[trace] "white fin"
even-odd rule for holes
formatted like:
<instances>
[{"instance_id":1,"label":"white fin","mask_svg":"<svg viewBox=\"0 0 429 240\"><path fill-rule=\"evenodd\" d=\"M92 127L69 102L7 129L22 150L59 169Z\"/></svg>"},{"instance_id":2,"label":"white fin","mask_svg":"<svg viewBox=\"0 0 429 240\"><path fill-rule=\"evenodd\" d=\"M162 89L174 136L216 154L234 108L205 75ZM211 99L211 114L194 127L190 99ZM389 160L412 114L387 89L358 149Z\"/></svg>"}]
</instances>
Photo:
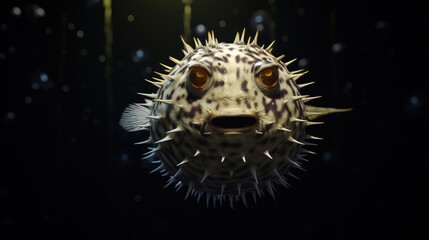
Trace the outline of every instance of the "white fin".
<instances>
[{"instance_id":1,"label":"white fin","mask_svg":"<svg viewBox=\"0 0 429 240\"><path fill-rule=\"evenodd\" d=\"M132 132L143 130L145 129L145 125L149 124L149 119L146 117L150 115L150 109L144 106L143 106L136 104L130 104L124 111L122 114L119 124L127 131Z\"/></svg>"}]
</instances>

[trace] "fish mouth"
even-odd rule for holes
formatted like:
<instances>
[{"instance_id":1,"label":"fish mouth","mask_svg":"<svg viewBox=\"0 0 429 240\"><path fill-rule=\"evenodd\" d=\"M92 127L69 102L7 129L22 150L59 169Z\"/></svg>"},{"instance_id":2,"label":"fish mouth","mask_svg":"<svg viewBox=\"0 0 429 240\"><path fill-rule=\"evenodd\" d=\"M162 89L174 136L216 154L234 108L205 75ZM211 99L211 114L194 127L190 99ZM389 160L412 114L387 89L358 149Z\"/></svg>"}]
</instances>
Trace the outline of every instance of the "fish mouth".
<instances>
[{"instance_id":1,"label":"fish mouth","mask_svg":"<svg viewBox=\"0 0 429 240\"><path fill-rule=\"evenodd\" d=\"M213 116L209 121L211 128L221 133L230 134L238 134L252 130L257 128L258 124L258 119L256 116L248 114L242 114L238 115L223 115Z\"/></svg>"}]
</instances>

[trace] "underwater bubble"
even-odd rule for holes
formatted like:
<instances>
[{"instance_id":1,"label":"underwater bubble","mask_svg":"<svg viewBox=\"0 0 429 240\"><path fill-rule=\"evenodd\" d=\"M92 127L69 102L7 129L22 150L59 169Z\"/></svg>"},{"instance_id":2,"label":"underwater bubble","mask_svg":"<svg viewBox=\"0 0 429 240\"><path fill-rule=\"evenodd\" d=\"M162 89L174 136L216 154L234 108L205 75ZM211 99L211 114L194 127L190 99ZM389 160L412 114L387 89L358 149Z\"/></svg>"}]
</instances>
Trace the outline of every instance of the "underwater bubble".
<instances>
[{"instance_id":1,"label":"underwater bubble","mask_svg":"<svg viewBox=\"0 0 429 240\"><path fill-rule=\"evenodd\" d=\"M78 30L76 33L76 36L79 38L83 38L84 36L84 32L82 30Z\"/></svg>"},{"instance_id":2,"label":"underwater bubble","mask_svg":"<svg viewBox=\"0 0 429 240\"><path fill-rule=\"evenodd\" d=\"M123 152L120 156L120 160L122 161L126 161L130 159L129 158L128 154L124 153Z\"/></svg>"},{"instance_id":3,"label":"underwater bubble","mask_svg":"<svg viewBox=\"0 0 429 240\"><path fill-rule=\"evenodd\" d=\"M374 25L375 28L381 30L386 28L387 27L387 23L384 21L377 21Z\"/></svg>"},{"instance_id":4,"label":"underwater bubble","mask_svg":"<svg viewBox=\"0 0 429 240\"><path fill-rule=\"evenodd\" d=\"M48 76L45 72L41 72L40 75L40 81L45 82L49 81L49 77Z\"/></svg>"},{"instance_id":5,"label":"underwater bubble","mask_svg":"<svg viewBox=\"0 0 429 240\"><path fill-rule=\"evenodd\" d=\"M200 37L201 37L207 34L207 29L205 25L201 24L200 24L196 26L195 29L195 34Z\"/></svg>"},{"instance_id":6,"label":"underwater bubble","mask_svg":"<svg viewBox=\"0 0 429 240\"><path fill-rule=\"evenodd\" d=\"M408 103L406 103L405 108L408 114L413 115L420 113L422 102L420 97L416 95L409 96Z\"/></svg>"},{"instance_id":7,"label":"underwater bubble","mask_svg":"<svg viewBox=\"0 0 429 240\"><path fill-rule=\"evenodd\" d=\"M419 106L420 104L419 98L416 96L411 96L410 100L410 104L414 106Z\"/></svg>"},{"instance_id":8,"label":"underwater bubble","mask_svg":"<svg viewBox=\"0 0 429 240\"><path fill-rule=\"evenodd\" d=\"M38 83L32 83L32 89L36 90L40 88L38 87L40 87Z\"/></svg>"},{"instance_id":9,"label":"underwater bubble","mask_svg":"<svg viewBox=\"0 0 429 240\"><path fill-rule=\"evenodd\" d=\"M6 54L2 52L0 52L0 60L2 60L6 59Z\"/></svg>"},{"instance_id":10,"label":"underwater bubble","mask_svg":"<svg viewBox=\"0 0 429 240\"><path fill-rule=\"evenodd\" d=\"M81 57L82 56L86 56L88 52L87 51L86 49L81 49L80 52Z\"/></svg>"},{"instance_id":11,"label":"underwater bubble","mask_svg":"<svg viewBox=\"0 0 429 240\"><path fill-rule=\"evenodd\" d=\"M85 4L87 5L85 6L91 7L95 6L101 2L101 0L86 0Z\"/></svg>"},{"instance_id":12,"label":"underwater bubble","mask_svg":"<svg viewBox=\"0 0 429 240\"><path fill-rule=\"evenodd\" d=\"M42 221L46 223L50 221L50 216L48 215L44 215L42 219L44 220Z\"/></svg>"},{"instance_id":13,"label":"underwater bubble","mask_svg":"<svg viewBox=\"0 0 429 240\"><path fill-rule=\"evenodd\" d=\"M346 83L345 86L346 91L347 90L351 90L353 85L352 86L352 81L351 83L350 81Z\"/></svg>"},{"instance_id":14,"label":"underwater bubble","mask_svg":"<svg viewBox=\"0 0 429 240\"><path fill-rule=\"evenodd\" d=\"M141 202L142 198L140 194L139 196L138 194L134 196L135 203L136 202Z\"/></svg>"},{"instance_id":15,"label":"underwater bubble","mask_svg":"<svg viewBox=\"0 0 429 240\"><path fill-rule=\"evenodd\" d=\"M343 91L345 95L345 96L350 97L352 96L352 89L353 85L352 82L349 81L348 83L347 81L344 87Z\"/></svg>"},{"instance_id":16,"label":"underwater bubble","mask_svg":"<svg viewBox=\"0 0 429 240\"><path fill-rule=\"evenodd\" d=\"M264 18L260 15L256 15L258 16L255 16L254 21L257 23L262 23L263 19Z\"/></svg>"},{"instance_id":17,"label":"underwater bubble","mask_svg":"<svg viewBox=\"0 0 429 240\"><path fill-rule=\"evenodd\" d=\"M326 162L328 162L332 160L332 154L329 152L324 152L322 156L323 160Z\"/></svg>"},{"instance_id":18,"label":"underwater bubble","mask_svg":"<svg viewBox=\"0 0 429 240\"><path fill-rule=\"evenodd\" d=\"M130 22L134 22L135 18L132 14L131 14L127 16L127 20Z\"/></svg>"},{"instance_id":19,"label":"underwater bubble","mask_svg":"<svg viewBox=\"0 0 429 240\"><path fill-rule=\"evenodd\" d=\"M226 21L224 20L220 20L218 24L219 24L219 27L224 28L226 25Z\"/></svg>"},{"instance_id":20,"label":"underwater bubble","mask_svg":"<svg viewBox=\"0 0 429 240\"><path fill-rule=\"evenodd\" d=\"M11 10L11 14L16 17L21 16L22 12L21 8L17 7L13 7Z\"/></svg>"},{"instance_id":21,"label":"underwater bubble","mask_svg":"<svg viewBox=\"0 0 429 240\"><path fill-rule=\"evenodd\" d=\"M68 85L64 85L62 88L62 91L66 93L69 92L70 89Z\"/></svg>"},{"instance_id":22,"label":"underwater bubble","mask_svg":"<svg viewBox=\"0 0 429 240\"><path fill-rule=\"evenodd\" d=\"M73 136L72 137L71 136L69 140L70 142L70 143L74 144L78 142L78 141L77 137Z\"/></svg>"},{"instance_id":23,"label":"underwater bubble","mask_svg":"<svg viewBox=\"0 0 429 240\"><path fill-rule=\"evenodd\" d=\"M5 118L6 116L6 119L10 121L15 119L15 117L16 117L14 112L7 112Z\"/></svg>"},{"instance_id":24,"label":"underwater bubble","mask_svg":"<svg viewBox=\"0 0 429 240\"><path fill-rule=\"evenodd\" d=\"M47 35L51 35L53 31L51 28L47 27L46 29L45 27L45 34Z\"/></svg>"},{"instance_id":25,"label":"underwater bubble","mask_svg":"<svg viewBox=\"0 0 429 240\"><path fill-rule=\"evenodd\" d=\"M145 69L145 73L148 74L152 73L153 70L151 66L146 66Z\"/></svg>"},{"instance_id":26,"label":"underwater bubble","mask_svg":"<svg viewBox=\"0 0 429 240\"><path fill-rule=\"evenodd\" d=\"M14 53L16 52L16 48L14 46L10 46L8 49L9 53L13 54Z\"/></svg>"},{"instance_id":27,"label":"underwater bubble","mask_svg":"<svg viewBox=\"0 0 429 240\"><path fill-rule=\"evenodd\" d=\"M68 26L69 31L70 30L74 30L76 26L75 25L74 23L69 23Z\"/></svg>"},{"instance_id":28,"label":"underwater bubble","mask_svg":"<svg viewBox=\"0 0 429 240\"><path fill-rule=\"evenodd\" d=\"M26 104L31 104L33 101L32 97L30 96L26 96L24 100Z\"/></svg>"},{"instance_id":29,"label":"underwater bubble","mask_svg":"<svg viewBox=\"0 0 429 240\"><path fill-rule=\"evenodd\" d=\"M331 48L333 53L340 53L344 48L343 44L341 43L335 43L331 46L333 47Z\"/></svg>"},{"instance_id":30,"label":"underwater bubble","mask_svg":"<svg viewBox=\"0 0 429 240\"><path fill-rule=\"evenodd\" d=\"M38 5L36 4L32 6L33 12L33 16L37 18L41 18L45 16L45 10L41 7Z\"/></svg>"},{"instance_id":31,"label":"underwater bubble","mask_svg":"<svg viewBox=\"0 0 429 240\"><path fill-rule=\"evenodd\" d=\"M305 14L305 9L303 7L299 7L297 10L298 15L300 16L304 16Z\"/></svg>"},{"instance_id":32,"label":"underwater bubble","mask_svg":"<svg viewBox=\"0 0 429 240\"><path fill-rule=\"evenodd\" d=\"M99 119L97 118L93 118L92 120L92 124L95 125L99 125L100 123Z\"/></svg>"},{"instance_id":33,"label":"underwater bubble","mask_svg":"<svg viewBox=\"0 0 429 240\"><path fill-rule=\"evenodd\" d=\"M250 19L250 25L252 30L255 31L264 32L265 30L269 30L270 26L272 23L272 19L269 13L265 10L260 9L262 10L257 10L257 11L253 13Z\"/></svg>"},{"instance_id":34,"label":"underwater bubble","mask_svg":"<svg viewBox=\"0 0 429 240\"><path fill-rule=\"evenodd\" d=\"M100 55L98 58L99 61L103 63L104 62L106 61L106 57L104 55Z\"/></svg>"},{"instance_id":35,"label":"underwater bubble","mask_svg":"<svg viewBox=\"0 0 429 240\"><path fill-rule=\"evenodd\" d=\"M8 29L8 25L6 23L2 23L1 25L0 23L0 30L3 30L4 31Z\"/></svg>"},{"instance_id":36,"label":"underwater bubble","mask_svg":"<svg viewBox=\"0 0 429 240\"><path fill-rule=\"evenodd\" d=\"M289 39L288 35L284 34L281 36L281 40L284 42L287 42Z\"/></svg>"},{"instance_id":37,"label":"underwater bubble","mask_svg":"<svg viewBox=\"0 0 429 240\"><path fill-rule=\"evenodd\" d=\"M50 79L48 73L47 73L43 71L35 71L35 72L32 77L32 88L35 90L39 89L39 88L43 90L50 90L54 85L54 84Z\"/></svg>"},{"instance_id":38,"label":"underwater bubble","mask_svg":"<svg viewBox=\"0 0 429 240\"><path fill-rule=\"evenodd\" d=\"M140 49L135 50L132 55L132 61L138 63L138 62L142 62L145 58L145 51L143 49L139 48Z\"/></svg>"},{"instance_id":39,"label":"underwater bubble","mask_svg":"<svg viewBox=\"0 0 429 240\"><path fill-rule=\"evenodd\" d=\"M301 68L307 68L309 64L309 60L307 58L303 58L298 61L298 66Z\"/></svg>"}]
</instances>

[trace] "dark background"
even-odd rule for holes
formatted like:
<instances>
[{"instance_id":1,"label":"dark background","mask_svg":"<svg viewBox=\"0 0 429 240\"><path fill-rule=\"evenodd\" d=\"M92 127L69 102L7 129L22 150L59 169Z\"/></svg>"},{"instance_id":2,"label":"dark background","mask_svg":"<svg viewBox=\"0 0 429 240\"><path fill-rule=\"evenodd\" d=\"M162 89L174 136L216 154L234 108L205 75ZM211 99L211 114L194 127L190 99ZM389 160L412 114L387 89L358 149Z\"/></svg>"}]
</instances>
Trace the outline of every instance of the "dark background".
<instances>
[{"instance_id":1,"label":"dark background","mask_svg":"<svg viewBox=\"0 0 429 240\"><path fill-rule=\"evenodd\" d=\"M301 180L290 179L292 188L278 187L275 200L268 196L246 208L240 205L231 211L229 207L207 208L204 202L199 204L193 199L184 201L185 189L175 193L172 188L163 189L166 178L149 172L153 166L139 160L146 147L132 144L145 138L145 133L129 134L117 125L121 112L130 103L143 101L135 92L151 92L151 87L143 79L155 76L154 71L162 71L159 61L169 65L168 56L182 58L180 36L183 32L183 5L181 1L151 1L112 0L113 59L105 59L104 9L102 0L57 1L41 0L2 0L0 4L0 66L2 135L0 169L0 239L33 239L37 237L61 239L152 239L156 237L198 239L424 239L428 237L427 191L428 187L427 127L428 121L428 15L423 1L402 1L395 3L368 1L266 1L235 0L231 1L195 0L192 5L192 34L204 40L207 32L196 31L199 23L214 31L220 41L232 41L235 33L245 27L250 35L263 27L260 43L268 44L276 38L275 55L286 54L286 60L297 59L290 69L306 68L311 71L300 82L316 81L315 85L305 88L302 93L324 96L311 104L322 106L353 107L352 112L324 117L325 125L310 127L309 132L325 139L310 150L318 152L305 166L308 172L295 172ZM111 65L112 75L105 71Z\"/></svg>"}]
</instances>

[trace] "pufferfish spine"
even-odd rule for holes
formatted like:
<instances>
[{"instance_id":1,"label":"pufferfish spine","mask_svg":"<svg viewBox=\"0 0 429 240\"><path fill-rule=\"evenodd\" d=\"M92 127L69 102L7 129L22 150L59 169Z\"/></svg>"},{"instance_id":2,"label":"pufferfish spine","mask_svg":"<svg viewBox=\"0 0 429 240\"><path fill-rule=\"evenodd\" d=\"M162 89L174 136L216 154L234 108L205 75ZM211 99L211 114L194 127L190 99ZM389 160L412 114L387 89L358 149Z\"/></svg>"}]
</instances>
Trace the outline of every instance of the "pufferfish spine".
<instances>
[{"instance_id":1,"label":"pufferfish spine","mask_svg":"<svg viewBox=\"0 0 429 240\"><path fill-rule=\"evenodd\" d=\"M252 40L249 36L247 44L244 40L245 30L240 36L238 32L233 43L219 43L212 32L208 32L208 38L203 45L199 39L194 38L195 47L191 47L182 37L184 59L169 58L175 65L171 67L163 64L166 73L156 73L160 76L147 81L158 88L157 93L138 93L146 98L145 102L132 104L124 110L119 124L129 132L148 130L151 137L139 143L152 145L143 156L143 160L148 160L157 165L152 171L168 177L166 187L173 186L177 191L183 187L186 188L185 198L196 197L198 201L205 195L207 206L211 203L215 206L229 200L230 206L234 207L234 202L243 202L247 207L247 196L251 195L255 201L267 193L274 198L277 185L289 186L287 178L292 175L291 168L303 169L301 165L306 155L315 153L303 148L311 140L322 140L307 133L307 126L321 124L312 120L326 114L349 110L318 107L305 105L309 101L320 96L300 95L300 89L314 83L297 84L296 80L308 72L303 70L289 71L287 67L293 60L285 63L281 61L285 55L276 57L271 54L274 42L266 47L257 44L258 32Z\"/></svg>"}]
</instances>

